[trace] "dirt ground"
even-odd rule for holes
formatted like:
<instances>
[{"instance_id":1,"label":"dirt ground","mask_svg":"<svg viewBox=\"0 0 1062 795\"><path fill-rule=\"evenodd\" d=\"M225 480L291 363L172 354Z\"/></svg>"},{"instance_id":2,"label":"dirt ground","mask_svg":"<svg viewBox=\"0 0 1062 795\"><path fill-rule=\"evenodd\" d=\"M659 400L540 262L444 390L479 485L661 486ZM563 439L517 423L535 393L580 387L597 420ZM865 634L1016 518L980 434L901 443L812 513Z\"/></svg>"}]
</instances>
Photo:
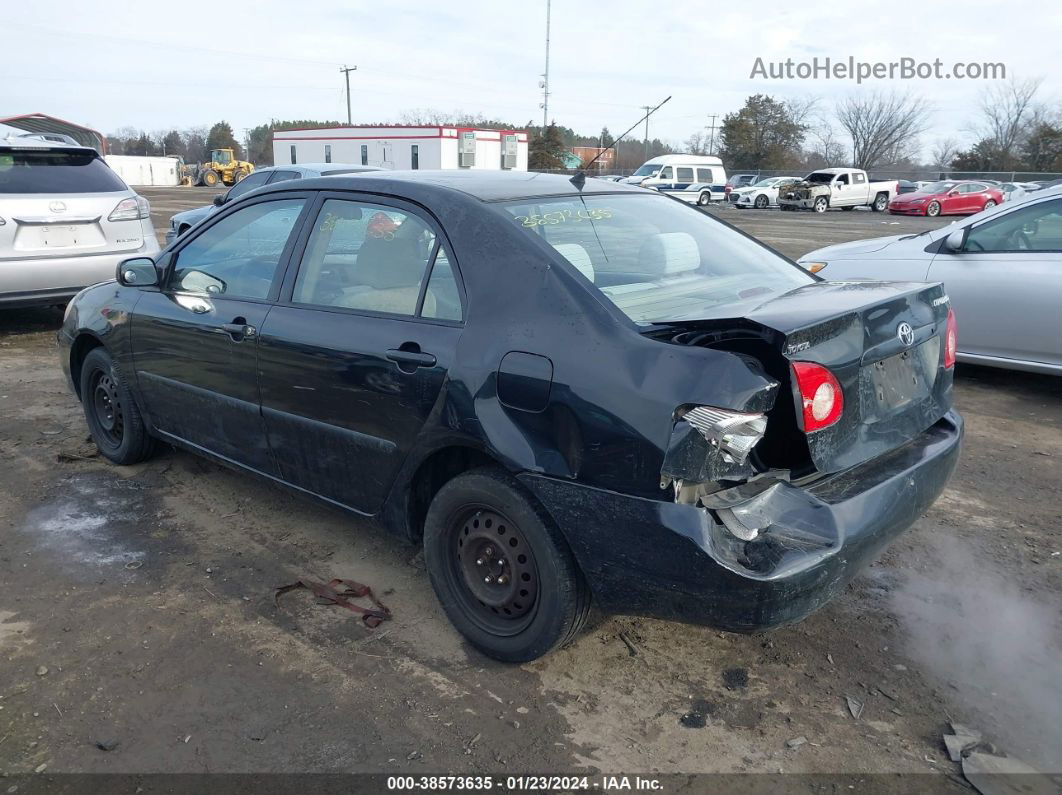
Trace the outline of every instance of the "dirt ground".
<instances>
[{"instance_id":1,"label":"dirt ground","mask_svg":"<svg viewBox=\"0 0 1062 795\"><path fill-rule=\"evenodd\" d=\"M508 666L489 661L462 642L437 605L416 551L363 523L267 484L172 450L136 467L116 468L93 456L79 404L65 387L55 356L55 310L0 313L0 772L98 772L303 772L456 773L667 772L947 773L938 783L958 791L965 785L940 743L949 718L977 727L1000 749L1047 770L1062 770L1062 533L1062 380L960 365L954 394L969 427L957 474L940 500L836 601L798 626L759 636L743 636L649 619L599 616L572 645L530 665ZM829 242L921 229L940 221L898 219L862 211L818 216L720 209L712 210L794 257ZM347 611L315 605L307 592L289 594L274 606L273 588L304 576L325 580L335 576L370 584L393 611L394 620L370 631ZM210 200L210 190L147 189L161 235L171 212ZM855 718L847 698L863 706Z\"/></svg>"}]
</instances>

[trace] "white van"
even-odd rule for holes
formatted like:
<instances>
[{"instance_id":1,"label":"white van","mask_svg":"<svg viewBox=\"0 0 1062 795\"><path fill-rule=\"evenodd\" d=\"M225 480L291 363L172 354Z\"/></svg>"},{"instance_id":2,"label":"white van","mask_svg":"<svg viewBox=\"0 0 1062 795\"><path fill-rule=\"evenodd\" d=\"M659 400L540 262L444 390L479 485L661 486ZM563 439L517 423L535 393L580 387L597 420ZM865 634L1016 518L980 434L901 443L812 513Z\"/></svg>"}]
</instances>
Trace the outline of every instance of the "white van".
<instances>
[{"instance_id":1,"label":"white van","mask_svg":"<svg viewBox=\"0 0 1062 795\"><path fill-rule=\"evenodd\" d=\"M712 200L721 201L725 198L724 192L727 176L721 160L717 157L680 154L669 154L650 159L635 171L625 182L672 194L697 205L708 205Z\"/></svg>"}]
</instances>

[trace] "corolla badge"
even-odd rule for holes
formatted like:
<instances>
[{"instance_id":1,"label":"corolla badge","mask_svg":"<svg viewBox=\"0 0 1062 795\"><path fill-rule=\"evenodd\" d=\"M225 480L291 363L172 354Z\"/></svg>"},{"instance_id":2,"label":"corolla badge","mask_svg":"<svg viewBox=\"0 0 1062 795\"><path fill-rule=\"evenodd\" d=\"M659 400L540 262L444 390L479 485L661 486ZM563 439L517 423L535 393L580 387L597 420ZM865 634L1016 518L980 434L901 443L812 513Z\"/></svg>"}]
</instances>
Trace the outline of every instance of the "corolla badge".
<instances>
[{"instance_id":1,"label":"corolla badge","mask_svg":"<svg viewBox=\"0 0 1062 795\"><path fill-rule=\"evenodd\" d=\"M56 200L49 203L49 210L54 213L66 212L67 206L64 202Z\"/></svg>"},{"instance_id":2,"label":"corolla badge","mask_svg":"<svg viewBox=\"0 0 1062 795\"><path fill-rule=\"evenodd\" d=\"M904 346L908 347L912 345L914 340L914 332L910 324L906 322L901 322L897 328L897 337Z\"/></svg>"}]
</instances>

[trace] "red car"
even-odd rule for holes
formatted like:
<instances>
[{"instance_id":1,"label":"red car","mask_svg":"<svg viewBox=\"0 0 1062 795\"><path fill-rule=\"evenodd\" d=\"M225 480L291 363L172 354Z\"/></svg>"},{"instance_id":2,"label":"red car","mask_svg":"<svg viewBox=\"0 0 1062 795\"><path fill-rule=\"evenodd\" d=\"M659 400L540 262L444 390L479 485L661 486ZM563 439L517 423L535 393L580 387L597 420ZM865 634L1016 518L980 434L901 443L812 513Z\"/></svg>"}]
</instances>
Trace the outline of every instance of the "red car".
<instances>
[{"instance_id":1,"label":"red car","mask_svg":"<svg viewBox=\"0 0 1062 795\"><path fill-rule=\"evenodd\" d=\"M967 215L976 213L1003 202L1004 198L1000 188L978 181L940 181L928 185L915 192L897 195L889 204L889 212L895 214L935 216L952 214Z\"/></svg>"}]
</instances>

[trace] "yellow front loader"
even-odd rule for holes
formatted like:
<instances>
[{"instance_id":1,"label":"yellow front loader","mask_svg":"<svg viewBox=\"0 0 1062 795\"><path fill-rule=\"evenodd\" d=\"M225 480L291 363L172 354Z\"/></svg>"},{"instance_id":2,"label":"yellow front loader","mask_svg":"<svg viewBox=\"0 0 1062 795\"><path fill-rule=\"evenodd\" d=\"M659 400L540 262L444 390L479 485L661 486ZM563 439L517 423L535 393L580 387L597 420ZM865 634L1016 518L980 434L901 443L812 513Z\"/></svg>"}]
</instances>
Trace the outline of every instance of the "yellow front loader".
<instances>
[{"instance_id":1,"label":"yellow front loader","mask_svg":"<svg viewBox=\"0 0 1062 795\"><path fill-rule=\"evenodd\" d=\"M233 149L229 148L211 150L210 155L210 161L198 164L195 184L202 186L214 187L220 182L226 185L232 185L240 181L254 171L254 166L250 162L237 160Z\"/></svg>"}]
</instances>

